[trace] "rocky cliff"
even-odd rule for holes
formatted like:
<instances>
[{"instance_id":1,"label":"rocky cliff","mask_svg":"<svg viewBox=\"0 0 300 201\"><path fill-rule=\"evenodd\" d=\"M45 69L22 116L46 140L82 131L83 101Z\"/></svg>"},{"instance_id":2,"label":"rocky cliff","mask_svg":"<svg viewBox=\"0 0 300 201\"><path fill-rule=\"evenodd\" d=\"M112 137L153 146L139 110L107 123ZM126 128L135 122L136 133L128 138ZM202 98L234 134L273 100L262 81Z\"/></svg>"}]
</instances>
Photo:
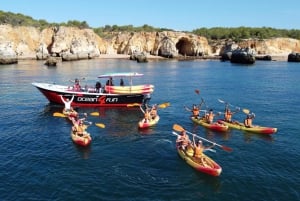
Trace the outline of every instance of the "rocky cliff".
<instances>
[{"instance_id":1,"label":"rocky cliff","mask_svg":"<svg viewBox=\"0 0 300 201\"><path fill-rule=\"evenodd\" d=\"M203 56L220 55L230 47L249 47L255 50L256 53L273 55L280 54L287 55L292 52L300 52L300 40L285 38L278 38L263 40L245 40L233 45L231 41L220 41L209 44L206 38L189 33L177 32L137 32L111 33L110 39L103 39L96 34L90 29L80 29L73 27L54 27L41 30L33 27L13 27L10 25L0 25L0 61L7 59L10 61L15 61L19 59L45 59L50 56L59 57L66 61L71 60L96 58L101 54L123 54L130 55L134 52L142 52L153 55L166 57L170 58L180 56Z\"/></svg>"}]
</instances>

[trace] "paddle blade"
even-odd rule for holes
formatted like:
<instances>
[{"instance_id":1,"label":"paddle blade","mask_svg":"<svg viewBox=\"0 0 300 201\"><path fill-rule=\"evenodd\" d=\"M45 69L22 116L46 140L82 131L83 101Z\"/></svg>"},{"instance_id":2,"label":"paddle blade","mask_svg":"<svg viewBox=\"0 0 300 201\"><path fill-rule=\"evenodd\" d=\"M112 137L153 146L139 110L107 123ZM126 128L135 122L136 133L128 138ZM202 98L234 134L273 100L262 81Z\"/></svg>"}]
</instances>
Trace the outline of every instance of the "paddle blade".
<instances>
[{"instance_id":1,"label":"paddle blade","mask_svg":"<svg viewBox=\"0 0 300 201\"><path fill-rule=\"evenodd\" d=\"M95 123L96 126L101 128L105 128L105 124L101 123Z\"/></svg>"},{"instance_id":2,"label":"paddle blade","mask_svg":"<svg viewBox=\"0 0 300 201\"><path fill-rule=\"evenodd\" d=\"M183 127L177 124L174 124L173 126L173 130L175 130L179 132L183 132L181 131L185 130Z\"/></svg>"},{"instance_id":3,"label":"paddle blade","mask_svg":"<svg viewBox=\"0 0 300 201\"><path fill-rule=\"evenodd\" d=\"M52 114L54 115L52 116L57 117L67 117L63 114L64 113L56 112Z\"/></svg>"},{"instance_id":4,"label":"paddle blade","mask_svg":"<svg viewBox=\"0 0 300 201\"><path fill-rule=\"evenodd\" d=\"M232 152L232 148L222 145L221 148L226 151L228 152Z\"/></svg>"},{"instance_id":5,"label":"paddle blade","mask_svg":"<svg viewBox=\"0 0 300 201\"><path fill-rule=\"evenodd\" d=\"M200 90L196 89L195 92L195 93L199 95L200 94Z\"/></svg>"},{"instance_id":6,"label":"paddle blade","mask_svg":"<svg viewBox=\"0 0 300 201\"><path fill-rule=\"evenodd\" d=\"M217 100L221 103L225 103L226 102L220 99Z\"/></svg>"},{"instance_id":7,"label":"paddle blade","mask_svg":"<svg viewBox=\"0 0 300 201\"><path fill-rule=\"evenodd\" d=\"M99 116L100 115L99 112L93 112L89 114L92 116Z\"/></svg>"},{"instance_id":8,"label":"paddle blade","mask_svg":"<svg viewBox=\"0 0 300 201\"><path fill-rule=\"evenodd\" d=\"M170 106L170 103L168 102L164 103L163 103L158 106L160 108L165 108Z\"/></svg>"},{"instance_id":9,"label":"paddle blade","mask_svg":"<svg viewBox=\"0 0 300 201\"><path fill-rule=\"evenodd\" d=\"M248 109L244 109L242 110L245 114L249 114L250 112L250 110Z\"/></svg>"},{"instance_id":10,"label":"paddle blade","mask_svg":"<svg viewBox=\"0 0 300 201\"><path fill-rule=\"evenodd\" d=\"M138 103L134 103L132 104L127 104L127 107L131 107L140 106L140 104Z\"/></svg>"}]
</instances>

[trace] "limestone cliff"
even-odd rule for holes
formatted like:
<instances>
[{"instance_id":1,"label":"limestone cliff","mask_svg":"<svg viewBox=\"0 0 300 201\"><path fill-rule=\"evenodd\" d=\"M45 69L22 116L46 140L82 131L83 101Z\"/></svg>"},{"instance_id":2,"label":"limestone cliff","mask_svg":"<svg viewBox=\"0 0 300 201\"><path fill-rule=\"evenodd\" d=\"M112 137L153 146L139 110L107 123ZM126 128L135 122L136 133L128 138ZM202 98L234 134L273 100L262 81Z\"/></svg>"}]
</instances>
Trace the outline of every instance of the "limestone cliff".
<instances>
[{"instance_id":1,"label":"limestone cliff","mask_svg":"<svg viewBox=\"0 0 300 201\"><path fill-rule=\"evenodd\" d=\"M143 52L147 54L172 58L180 55L185 56L202 56L221 55L228 47L228 42L224 41L218 41L210 44L205 37L198 36L190 33L165 31L166 32L133 32L111 33L111 37L107 39L102 38L95 34L92 29L79 29L75 27L54 27L41 30L33 27L14 27L10 25L0 25L0 59L45 59L50 56L60 57L64 60L71 60L95 58L102 54L123 54L130 55L135 52ZM259 54L267 54L272 55L280 54L287 55L292 52L300 52L300 41L288 38L273 38L275 39L258 40L250 39L242 41L230 47L249 47Z\"/></svg>"}]
</instances>

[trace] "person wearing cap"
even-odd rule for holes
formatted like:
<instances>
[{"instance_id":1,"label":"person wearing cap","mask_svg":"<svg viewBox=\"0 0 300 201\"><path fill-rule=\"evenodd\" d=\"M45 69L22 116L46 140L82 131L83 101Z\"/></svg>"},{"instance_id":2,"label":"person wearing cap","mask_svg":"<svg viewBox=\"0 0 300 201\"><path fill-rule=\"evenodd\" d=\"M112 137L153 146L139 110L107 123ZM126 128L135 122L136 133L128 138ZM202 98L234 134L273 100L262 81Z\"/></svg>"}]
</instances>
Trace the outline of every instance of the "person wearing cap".
<instances>
[{"instance_id":1,"label":"person wearing cap","mask_svg":"<svg viewBox=\"0 0 300 201\"><path fill-rule=\"evenodd\" d=\"M245 119L244 122L245 127L249 128L253 127L252 123L254 118L255 118L255 114L253 113L251 114L247 114Z\"/></svg>"},{"instance_id":2,"label":"person wearing cap","mask_svg":"<svg viewBox=\"0 0 300 201\"><path fill-rule=\"evenodd\" d=\"M202 160L203 159L202 155L203 157L203 151L207 149L209 149L215 146L215 143L214 143L210 146L206 147L204 146L201 140L199 140L196 144L195 139L195 135L193 135L193 139L194 153L194 157L199 158Z\"/></svg>"},{"instance_id":3,"label":"person wearing cap","mask_svg":"<svg viewBox=\"0 0 300 201\"><path fill-rule=\"evenodd\" d=\"M184 130L179 134L181 135L178 135L176 142L177 146L180 146L184 151L186 148L191 142L188 135L187 134L185 130Z\"/></svg>"}]
</instances>

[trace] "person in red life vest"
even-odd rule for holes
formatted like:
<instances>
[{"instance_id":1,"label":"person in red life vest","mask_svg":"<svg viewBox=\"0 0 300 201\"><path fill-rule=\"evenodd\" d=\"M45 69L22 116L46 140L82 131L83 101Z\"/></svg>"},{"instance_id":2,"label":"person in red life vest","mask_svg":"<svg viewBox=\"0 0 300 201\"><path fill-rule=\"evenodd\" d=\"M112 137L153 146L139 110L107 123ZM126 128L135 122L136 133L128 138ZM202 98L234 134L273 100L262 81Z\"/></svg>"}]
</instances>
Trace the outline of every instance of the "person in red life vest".
<instances>
[{"instance_id":1,"label":"person in red life vest","mask_svg":"<svg viewBox=\"0 0 300 201\"><path fill-rule=\"evenodd\" d=\"M77 78L73 81L74 80L69 80L69 81L74 83L73 88L74 91L81 91L82 90L81 87L80 82L78 78ZM83 78L82 78L83 80L85 79Z\"/></svg>"}]
</instances>

